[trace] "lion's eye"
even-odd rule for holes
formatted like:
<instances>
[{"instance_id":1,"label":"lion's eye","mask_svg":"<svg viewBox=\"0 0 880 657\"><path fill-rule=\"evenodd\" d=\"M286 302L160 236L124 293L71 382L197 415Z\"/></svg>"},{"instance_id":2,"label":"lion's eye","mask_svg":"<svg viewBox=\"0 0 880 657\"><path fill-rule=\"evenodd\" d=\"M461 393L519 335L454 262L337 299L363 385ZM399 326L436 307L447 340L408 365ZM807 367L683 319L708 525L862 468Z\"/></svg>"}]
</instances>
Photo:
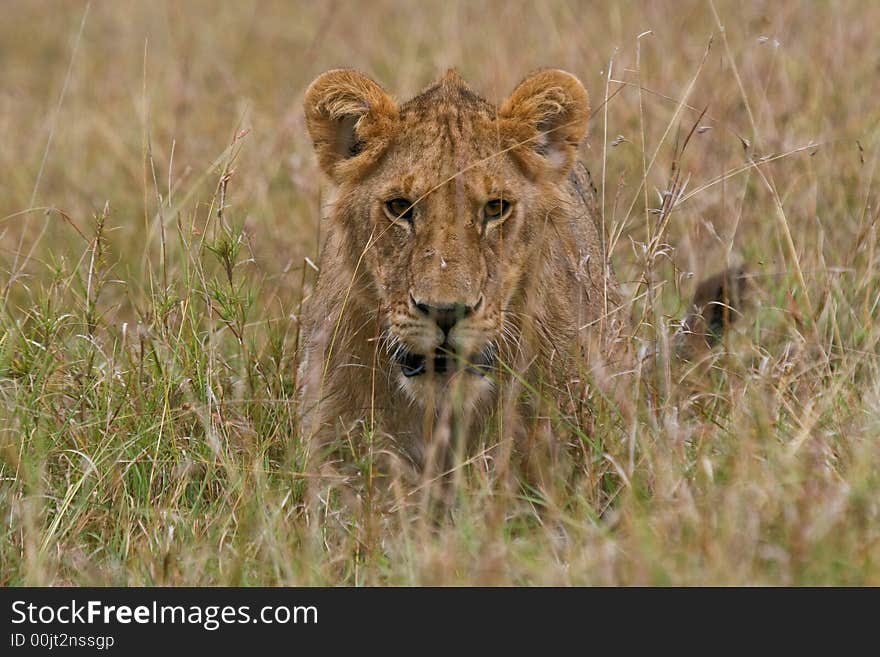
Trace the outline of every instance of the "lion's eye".
<instances>
[{"instance_id":1,"label":"lion's eye","mask_svg":"<svg viewBox=\"0 0 880 657\"><path fill-rule=\"evenodd\" d=\"M414 210L414 206L413 202L405 198L395 198L385 202L385 210L390 219L394 221L404 220L410 223L413 221Z\"/></svg>"},{"instance_id":2,"label":"lion's eye","mask_svg":"<svg viewBox=\"0 0 880 657\"><path fill-rule=\"evenodd\" d=\"M512 205L510 202L502 199L494 199L487 202L484 207L484 222L496 221L506 217L510 212Z\"/></svg>"}]
</instances>

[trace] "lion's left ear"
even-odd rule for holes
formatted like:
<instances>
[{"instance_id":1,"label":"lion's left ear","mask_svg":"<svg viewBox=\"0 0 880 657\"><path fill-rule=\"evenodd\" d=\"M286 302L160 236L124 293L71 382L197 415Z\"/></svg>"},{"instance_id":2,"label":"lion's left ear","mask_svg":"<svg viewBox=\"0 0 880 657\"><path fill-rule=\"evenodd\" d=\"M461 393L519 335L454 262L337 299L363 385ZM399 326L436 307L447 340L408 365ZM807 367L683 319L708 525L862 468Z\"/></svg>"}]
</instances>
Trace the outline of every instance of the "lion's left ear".
<instances>
[{"instance_id":1,"label":"lion's left ear","mask_svg":"<svg viewBox=\"0 0 880 657\"><path fill-rule=\"evenodd\" d=\"M522 81L500 108L499 115L503 131L526 170L536 178L561 178L569 172L575 161L578 145L586 137L589 114L589 102L587 93L580 81L573 75L561 70L542 70Z\"/></svg>"}]
</instances>

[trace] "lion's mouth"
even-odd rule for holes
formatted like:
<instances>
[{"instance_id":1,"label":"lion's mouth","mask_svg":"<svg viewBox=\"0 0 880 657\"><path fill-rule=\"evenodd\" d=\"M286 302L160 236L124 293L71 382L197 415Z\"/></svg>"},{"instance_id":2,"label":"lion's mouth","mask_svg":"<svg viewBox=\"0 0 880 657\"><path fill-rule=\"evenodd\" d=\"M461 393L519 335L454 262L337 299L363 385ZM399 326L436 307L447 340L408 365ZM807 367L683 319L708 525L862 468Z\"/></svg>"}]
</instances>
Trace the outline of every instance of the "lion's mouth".
<instances>
[{"instance_id":1,"label":"lion's mouth","mask_svg":"<svg viewBox=\"0 0 880 657\"><path fill-rule=\"evenodd\" d=\"M494 345L490 343L472 359L465 361L460 357L446 344L442 345L436 349L431 359L421 354L405 351L398 355L397 361L404 376L410 378L429 373L444 375L457 370L462 367L467 372L481 376L485 376L495 363L496 351Z\"/></svg>"}]
</instances>

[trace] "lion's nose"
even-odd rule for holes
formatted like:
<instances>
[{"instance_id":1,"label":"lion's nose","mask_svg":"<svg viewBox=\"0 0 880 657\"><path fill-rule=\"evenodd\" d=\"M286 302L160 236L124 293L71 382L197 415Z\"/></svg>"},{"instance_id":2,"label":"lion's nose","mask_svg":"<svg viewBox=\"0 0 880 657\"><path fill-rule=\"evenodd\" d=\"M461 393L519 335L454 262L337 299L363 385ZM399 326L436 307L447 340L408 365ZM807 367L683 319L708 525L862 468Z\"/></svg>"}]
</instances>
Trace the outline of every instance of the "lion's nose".
<instances>
[{"instance_id":1,"label":"lion's nose","mask_svg":"<svg viewBox=\"0 0 880 657\"><path fill-rule=\"evenodd\" d=\"M482 296L475 305L469 305L461 303L448 304L434 303L417 300L412 297L412 301L416 309L422 314L431 318L445 334L449 333L456 323L472 315L480 306L482 302Z\"/></svg>"}]
</instances>

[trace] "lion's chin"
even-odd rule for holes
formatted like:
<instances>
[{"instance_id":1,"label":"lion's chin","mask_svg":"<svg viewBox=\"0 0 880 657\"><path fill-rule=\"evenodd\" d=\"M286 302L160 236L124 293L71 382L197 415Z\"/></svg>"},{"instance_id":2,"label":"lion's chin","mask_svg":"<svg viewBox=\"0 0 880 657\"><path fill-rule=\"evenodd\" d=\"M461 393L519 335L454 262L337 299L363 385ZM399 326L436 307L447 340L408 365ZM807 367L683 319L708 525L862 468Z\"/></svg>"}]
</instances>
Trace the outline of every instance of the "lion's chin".
<instances>
[{"instance_id":1,"label":"lion's chin","mask_svg":"<svg viewBox=\"0 0 880 657\"><path fill-rule=\"evenodd\" d=\"M398 380L400 387L414 403L431 405L451 395L467 405L475 404L494 388L494 378L492 374L496 366L497 350L494 343L490 342L470 357L463 357L457 354L447 345L438 346L429 357L414 351L401 351L397 353Z\"/></svg>"},{"instance_id":2,"label":"lion's chin","mask_svg":"<svg viewBox=\"0 0 880 657\"><path fill-rule=\"evenodd\" d=\"M490 395L495 387L494 379L485 375L476 375L468 368L442 373L428 373L412 376L405 375L401 369L397 377L398 386L415 406L423 408L433 407L437 409L439 404L450 402L461 409L474 408Z\"/></svg>"}]
</instances>

